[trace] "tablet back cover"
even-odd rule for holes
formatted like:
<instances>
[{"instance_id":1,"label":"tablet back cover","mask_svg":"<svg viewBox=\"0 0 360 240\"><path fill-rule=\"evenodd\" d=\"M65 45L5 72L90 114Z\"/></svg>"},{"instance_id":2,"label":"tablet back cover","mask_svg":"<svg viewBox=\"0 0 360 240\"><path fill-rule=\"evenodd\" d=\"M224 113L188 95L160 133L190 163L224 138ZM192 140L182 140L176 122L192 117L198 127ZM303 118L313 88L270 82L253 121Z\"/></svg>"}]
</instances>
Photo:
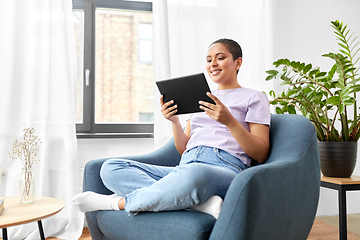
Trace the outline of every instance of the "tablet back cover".
<instances>
[{"instance_id":1,"label":"tablet back cover","mask_svg":"<svg viewBox=\"0 0 360 240\"><path fill-rule=\"evenodd\" d=\"M164 95L164 103L174 99L174 103L178 105L178 112L175 114L182 114L200 112L204 111L199 108L199 100L209 102L215 104L211 98L206 95L206 92L211 92L203 72L199 74L197 74L161 81L157 81L156 83L161 94Z\"/></svg>"}]
</instances>

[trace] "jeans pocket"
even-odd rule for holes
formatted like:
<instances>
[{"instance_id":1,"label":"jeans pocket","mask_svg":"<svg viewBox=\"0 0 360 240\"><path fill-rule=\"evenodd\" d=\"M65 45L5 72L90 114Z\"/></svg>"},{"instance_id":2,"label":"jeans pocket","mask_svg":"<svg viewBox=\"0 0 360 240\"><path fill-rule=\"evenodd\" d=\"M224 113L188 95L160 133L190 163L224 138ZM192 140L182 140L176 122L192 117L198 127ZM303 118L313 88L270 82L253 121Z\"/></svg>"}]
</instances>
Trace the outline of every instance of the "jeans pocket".
<instances>
[{"instance_id":1,"label":"jeans pocket","mask_svg":"<svg viewBox=\"0 0 360 240\"><path fill-rule=\"evenodd\" d=\"M239 159L232 155L222 150L218 149L216 149L216 154L218 158L218 160L222 162L224 164L236 169L236 170L240 172L247 168L246 167L244 163Z\"/></svg>"}]
</instances>

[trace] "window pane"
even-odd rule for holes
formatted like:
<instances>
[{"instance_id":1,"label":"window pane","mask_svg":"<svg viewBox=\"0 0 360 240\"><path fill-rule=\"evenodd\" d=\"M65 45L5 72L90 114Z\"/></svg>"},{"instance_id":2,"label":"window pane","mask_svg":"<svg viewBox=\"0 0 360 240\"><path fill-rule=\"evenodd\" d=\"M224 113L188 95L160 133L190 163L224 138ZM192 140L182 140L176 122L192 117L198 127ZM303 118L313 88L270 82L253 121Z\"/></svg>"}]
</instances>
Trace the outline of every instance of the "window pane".
<instances>
[{"instance_id":1,"label":"window pane","mask_svg":"<svg viewBox=\"0 0 360 240\"><path fill-rule=\"evenodd\" d=\"M77 77L75 86L76 88L76 123L82 124L83 122L83 75L84 77L83 70L84 48L84 11L82 10L74 9L73 12L74 29L75 35L76 52L77 62Z\"/></svg>"},{"instance_id":2,"label":"window pane","mask_svg":"<svg viewBox=\"0 0 360 240\"><path fill-rule=\"evenodd\" d=\"M140 24L147 24L151 26L152 22L152 13L111 9L98 8L96 11L96 33L95 42L96 48L95 65L95 123L120 123L153 122L153 100L154 90L152 58L149 57L149 51L152 56L152 31L146 29L139 34ZM144 42L140 40L140 35L148 35L143 38ZM144 57L145 61L139 60L140 56ZM138 52L145 47L143 54Z\"/></svg>"},{"instance_id":3,"label":"window pane","mask_svg":"<svg viewBox=\"0 0 360 240\"><path fill-rule=\"evenodd\" d=\"M139 37L139 61L144 63L148 63L151 64L152 62L152 46L153 40L152 42L153 36L152 24L144 23L139 23L139 31L138 29Z\"/></svg>"}]
</instances>

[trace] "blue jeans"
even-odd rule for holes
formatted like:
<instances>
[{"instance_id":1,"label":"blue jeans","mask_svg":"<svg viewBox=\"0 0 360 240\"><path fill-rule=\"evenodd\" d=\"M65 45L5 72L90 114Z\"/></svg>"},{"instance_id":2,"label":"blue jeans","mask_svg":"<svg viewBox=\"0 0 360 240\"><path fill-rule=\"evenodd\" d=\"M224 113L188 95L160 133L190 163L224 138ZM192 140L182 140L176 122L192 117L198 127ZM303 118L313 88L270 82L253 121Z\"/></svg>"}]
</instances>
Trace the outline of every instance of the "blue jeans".
<instances>
[{"instance_id":1,"label":"blue jeans","mask_svg":"<svg viewBox=\"0 0 360 240\"><path fill-rule=\"evenodd\" d=\"M161 211L185 209L197 204L204 202L213 195L217 195L223 198L231 182L236 175L247 167L237 158L220 149L200 146L184 153L178 166L172 167L157 166L124 159L109 159L103 165L100 172L101 179L106 187L118 195L124 197L126 201L125 210L129 212L148 211Z\"/></svg>"}]
</instances>

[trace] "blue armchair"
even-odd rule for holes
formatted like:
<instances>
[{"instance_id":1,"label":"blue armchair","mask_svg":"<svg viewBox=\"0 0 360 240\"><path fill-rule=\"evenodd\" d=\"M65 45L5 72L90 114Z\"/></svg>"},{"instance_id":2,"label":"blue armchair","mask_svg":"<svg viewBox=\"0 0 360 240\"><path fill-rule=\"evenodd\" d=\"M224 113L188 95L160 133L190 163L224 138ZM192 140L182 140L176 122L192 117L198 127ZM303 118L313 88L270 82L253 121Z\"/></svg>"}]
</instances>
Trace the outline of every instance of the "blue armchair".
<instances>
[{"instance_id":1,"label":"blue armchair","mask_svg":"<svg viewBox=\"0 0 360 240\"><path fill-rule=\"evenodd\" d=\"M287 240L306 240L310 231L315 217L318 203L320 184L320 174L318 146L314 127L308 119L299 115L272 115L270 132L271 146L270 154L266 163L254 166L238 174L231 184L225 197L220 215L217 220L213 217L205 213L194 211L144 212L135 216L123 211L96 211L86 213L86 218L92 239L121 239L148 240L171 239L188 240L193 239L230 240L234 239L249 240L262 240L266 239ZM125 158L148 163L170 166L178 165L180 157L171 139L165 146L151 153L141 156L123 157ZM101 165L106 159L89 161L85 166L83 191L92 191L104 194L113 194L103 184L99 176Z\"/></svg>"}]
</instances>

